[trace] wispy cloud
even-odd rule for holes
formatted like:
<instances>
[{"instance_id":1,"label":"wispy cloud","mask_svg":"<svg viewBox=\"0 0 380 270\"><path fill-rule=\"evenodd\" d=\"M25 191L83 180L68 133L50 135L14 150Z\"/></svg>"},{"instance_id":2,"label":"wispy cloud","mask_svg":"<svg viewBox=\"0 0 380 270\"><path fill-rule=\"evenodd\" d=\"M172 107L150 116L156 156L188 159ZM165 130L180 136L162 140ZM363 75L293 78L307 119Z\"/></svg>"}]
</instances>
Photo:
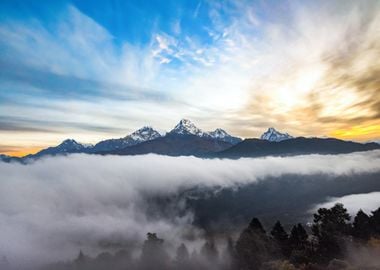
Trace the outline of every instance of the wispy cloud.
<instances>
[{"instance_id":1,"label":"wispy cloud","mask_svg":"<svg viewBox=\"0 0 380 270\"><path fill-rule=\"evenodd\" d=\"M191 12L171 19L168 28L161 27L158 19L147 41L143 43L120 40L105 27L73 6L68 6L57 14L54 21L47 23L37 18L22 20L10 17L0 23L0 66L3 71L0 76L0 100L2 104L0 112L3 117L22 117L30 123L12 121L14 125L26 128L46 129L37 125L42 116L48 122L64 122L72 128L54 141L58 142L64 136L85 137L84 131L101 126L104 132L89 136L87 140L94 141L101 138L123 135L116 130L125 128L125 133L147 123L167 130L181 117L190 117L208 130L219 126L245 137L258 136L267 126L275 126L295 135L328 135L351 139L376 139L379 135L379 66L373 59L379 58L379 3L370 1L360 2L355 1L320 3L304 2L284 3L273 7L263 2L237 1L200 1ZM188 15L192 20L199 15L203 23L193 32L184 21ZM15 133L15 136L25 136L24 146L33 139L31 133Z\"/></svg>"},{"instance_id":2,"label":"wispy cloud","mask_svg":"<svg viewBox=\"0 0 380 270\"><path fill-rule=\"evenodd\" d=\"M380 25L379 11L380 7L377 2L350 2L343 4L336 2L325 3L321 5L313 4L305 7L293 6L291 10L292 20L289 25L275 24L269 25L265 31L267 48L261 54L258 62L263 68L263 72L252 83L251 101L243 112L254 121L266 118L264 124L269 122L300 134L333 135L350 139L364 139L375 138L379 136L379 106L378 93L380 85L378 79L380 70L378 65L373 59L379 58L380 36L377 30ZM363 125L369 127L377 127L370 133L366 134L364 130L355 134L348 132L345 137L343 133L335 130L347 130L356 125Z\"/></svg>"},{"instance_id":3,"label":"wispy cloud","mask_svg":"<svg viewBox=\"0 0 380 270\"><path fill-rule=\"evenodd\" d=\"M72 6L68 6L58 17L56 23L47 27L39 20L29 20L28 24L14 20L4 21L0 27L1 44L4 49L1 55L1 65L4 69L1 82L2 88L9 88L12 92L2 92L3 105L0 114L9 120L3 122L3 128L12 126L16 137L25 137L35 131L38 136L41 130L59 131L63 135L55 138L57 142L64 136L84 137L83 131L92 131L96 130L117 136L121 136L121 125L125 129L124 134L142 124L156 124L162 128L170 128L180 117L189 117L199 120L211 110L216 113L226 106L235 106L240 98L229 90L236 85L241 85L241 78L231 80L229 68L221 67L227 71L220 71L218 65L229 60L224 51L230 51L232 43L227 41L227 36L219 39L220 45L205 45L192 35L182 40L161 31L152 34L152 41L143 46L138 46L125 42L119 48L114 44L112 35L104 28ZM150 113L152 111L166 113L158 119ZM100 139L101 134L94 134L86 140ZM226 72L223 82L213 79ZM46 136L41 136L39 144L46 144ZM25 138L24 146L30 143L30 139ZM0 134L5 139L8 134Z\"/></svg>"}]
</instances>

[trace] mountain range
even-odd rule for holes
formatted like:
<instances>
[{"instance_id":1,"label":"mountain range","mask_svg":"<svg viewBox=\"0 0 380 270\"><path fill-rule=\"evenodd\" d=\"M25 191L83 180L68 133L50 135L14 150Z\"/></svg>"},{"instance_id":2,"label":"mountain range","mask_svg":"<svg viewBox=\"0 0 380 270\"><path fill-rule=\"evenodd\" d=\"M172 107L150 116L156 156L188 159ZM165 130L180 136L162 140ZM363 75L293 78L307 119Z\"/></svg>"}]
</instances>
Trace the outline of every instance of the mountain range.
<instances>
[{"instance_id":1,"label":"mountain range","mask_svg":"<svg viewBox=\"0 0 380 270\"><path fill-rule=\"evenodd\" d=\"M261 135L260 139L242 139L231 135L219 127L213 131L207 132L203 131L194 125L190 120L182 119L172 130L162 135L156 130L151 127L145 126L122 138L104 140L92 145L82 144L72 139L65 140L60 144L56 146L44 149L35 154L28 155L21 158L12 157L4 155L0 155L0 160L7 162L15 160L23 161L36 159L46 156L64 155L74 153L126 155L136 155L153 153L157 154L173 156L186 156L191 155L203 157L234 158L244 157L277 156L307 154L333 154L346 153L379 149L380 145L376 143L369 143L363 144L349 141L345 141L332 138L309 138L299 137L295 138L287 133L282 133L271 127Z\"/></svg>"},{"instance_id":2,"label":"mountain range","mask_svg":"<svg viewBox=\"0 0 380 270\"><path fill-rule=\"evenodd\" d=\"M216 154L217 157L230 158L251 157L274 156L282 156L316 154L342 154L362 151L366 151L380 149L380 145L376 143L363 143L365 144L350 141L346 141L333 138L312 138L299 137L278 141L272 141L257 139L247 139L238 144Z\"/></svg>"},{"instance_id":3,"label":"mountain range","mask_svg":"<svg viewBox=\"0 0 380 270\"><path fill-rule=\"evenodd\" d=\"M33 159L48 155L62 155L72 153L107 154L131 155L152 153L177 156L184 155L204 155L224 150L242 141L242 139L231 135L219 128L210 132L203 131L194 125L190 120L182 119L172 130L163 135L151 127L145 126L122 138L104 140L99 142L94 145L88 145L82 144L72 139L65 140L60 144L56 146L44 149L35 154L25 156L21 159ZM3 156L0 160L8 161L11 157Z\"/></svg>"}]
</instances>

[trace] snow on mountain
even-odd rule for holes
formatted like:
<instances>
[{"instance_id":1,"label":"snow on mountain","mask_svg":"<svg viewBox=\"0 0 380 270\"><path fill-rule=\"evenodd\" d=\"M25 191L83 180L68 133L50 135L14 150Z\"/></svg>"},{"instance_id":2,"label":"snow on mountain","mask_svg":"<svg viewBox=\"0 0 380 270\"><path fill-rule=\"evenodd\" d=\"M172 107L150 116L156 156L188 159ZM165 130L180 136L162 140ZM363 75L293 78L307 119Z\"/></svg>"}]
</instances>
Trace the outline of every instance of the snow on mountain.
<instances>
[{"instance_id":1,"label":"snow on mountain","mask_svg":"<svg viewBox=\"0 0 380 270\"><path fill-rule=\"evenodd\" d=\"M142 128L125 137L126 138L130 138L137 142L141 142L155 139L159 137L161 137L160 133L155 130L152 127L146 126Z\"/></svg>"},{"instance_id":2,"label":"snow on mountain","mask_svg":"<svg viewBox=\"0 0 380 270\"><path fill-rule=\"evenodd\" d=\"M193 135L201 137L208 136L209 136L209 134L196 127L191 121L186 119L182 119L169 133L171 134L188 135Z\"/></svg>"},{"instance_id":3,"label":"snow on mountain","mask_svg":"<svg viewBox=\"0 0 380 270\"><path fill-rule=\"evenodd\" d=\"M208 133L211 137L217 140L228 142L234 144L238 143L239 142L243 140L240 138L229 135L226 131L220 128L218 128L214 131L212 131Z\"/></svg>"},{"instance_id":4,"label":"snow on mountain","mask_svg":"<svg viewBox=\"0 0 380 270\"><path fill-rule=\"evenodd\" d=\"M222 139L227 137L230 136L227 132L220 128L216 128L218 129L214 129L216 130L214 131L209 132L209 135L216 139Z\"/></svg>"},{"instance_id":5,"label":"snow on mountain","mask_svg":"<svg viewBox=\"0 0 380 270\"><path fill-rule=\"evenodd\" d=\"M233 144L235 144L243 140L239 139L241 138L231 136L224 130L220 128L218 128L214 131L208 132L203 131L194 125L190 120L186 119L182 119L169 133L170 134L187 135L194 135L199 137L212 139L220 141L227 142Z\"/></svg>"},{"instance_id":6,"label":"snow on mountain","mask_svg":"<svg viewBox=\"0 0 380 270\"><path fill-rule=\"evenodd\" d=\"M282 133L271 127L266 132L261 135L260 139L262 140L266 140L274 142L278 142L289 139L293 138L292 136L287 133Z\"/></svg>"},{"instance_id":7,"label":"snow on mountain","mask_svg":"<svg viewBox=\"0 0 380 270\"><path fill-rule=\"evenodd\" d=\"M161 137L160 133L155 130L151 127L146 126L139 129L123 138L105 140L98 143L93 147L92 152L110 151L120 149L137 144L143 142L156 139L156 138Z\"/></svg>"},{"instance_id":8,"label":"snow on mountain","mask_svg":"<svg viewBox=\"0 0 380 270\"><path fill-rule=\"evenodd\" d=\"M42 150L36 154L27 156L24 158L38 158L47 155L54 155L74 153L105 153L119 150L145 142L154 140L158 138L162 137L160 133L149 126L145 126L122 138L116 139L110 139L101 141L94 145L82 144L72 139L68 139L56 146L47 148ZM224 143L235 144L241 141L240 138L231 136L224 130L219 128L210 132L204 132L193 124L190 120L183 119L167 134L174 135L192 135L209 140L212 139ZM5 159L5 157L1 157L1 159Z\"/></svg>"}]
</instances>

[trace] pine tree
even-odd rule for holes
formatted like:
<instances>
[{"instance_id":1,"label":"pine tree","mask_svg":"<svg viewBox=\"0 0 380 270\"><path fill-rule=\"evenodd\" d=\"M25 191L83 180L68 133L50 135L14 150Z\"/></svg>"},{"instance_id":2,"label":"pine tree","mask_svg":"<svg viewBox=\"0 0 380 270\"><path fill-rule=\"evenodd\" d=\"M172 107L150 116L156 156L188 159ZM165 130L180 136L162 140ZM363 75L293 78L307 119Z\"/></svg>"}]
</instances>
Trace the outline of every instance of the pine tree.
<instances>
[{"instance_id":1,"label":"pine tree","mask_svg":"<svg viewBox=\"0 0 380 270\"><path fill-rule=\"evenodd\" d=\"M169 257L165 250L163 246L164 240L157 237L156 233L148 233L145 241L143 245L141 257L141 265L142 269L152 269L153 266L156 269L166 269L169 261Z\"/></svg>"},{"instance_id":2,"label":"pine tree","mask_svg":"<svg viewBox=\"0 0 380 270\"><path fill-rule=\"evenodd\" d=\"M176 257L175 261L176 263L177 269L189 269L190 267L190 257L189 252L185 244L183 242L177 249L176 253Z\"/></svg>"},{"instance_id":3,"label":"pine tree","mask_svg":"<svg viewBox=\"0 0 380 270\"><path fill-rule=\"evenodd\" d=\"M289 239L289 243L292 249L301 250L305 250L307 245L308 234L301 224L300 223L292 227L291 233Z\"/></svg>"},{"instance_id":4,"label":"pine tree","mask_svg":"<svg viewBox=\"0 0 380 270\"><path fill-rule=\"evenodd\" d=\"M179 261L185 261L189 260L189 253L187 248L185 244L183 242L177 249L176 256L176 260Z\"/></svg>"},{"instance_id":5,"label":"pine tree","mask_svg":"<svg viewBox=\"0 0 380 270\"><path fill-rule=\"evenodd\" d=\"M76 261L81 262L85 260L85 257L82 251L83 250L80 250L78 255Z\"/></svg>"},{"instance_id":6,"label":"pine tree","mask_svg":"<svg viewBox=\"0 0 380 270\"><path fill-rule=\"evenodd\" d=\"M287 233L284 229L280 221L277 221L271 231L271 234L273 238L279 247L283 256L288 257L290 252L290 249L288 244L289 240L289 237Z\"/></svg>"},{"instance_id":7,"label":"pine tree","mask_svg":"<svg viewBox=\"0 0 380 270\"><path fill-rule=\"evenodd\" d=\"M309 261L308 246L308 235L306 231L300 223L292 227L291 233L289 237L289 246L291 251L290 254L290 261L297 264L310 262Z\"/></svg>"},{"instance_id":8,"label":"pine tree","mask_svg":"<svg viewBox=\"0 0 380 270\"><path fill-rule=\"evenodd\" d=\"M370 238L371 232L370 221L370 217L365 213L361 210L360 209L354 219L354 221L352 225L352 235L356 238L363 240L367 240Z\"/></svg>"},{"instance_id":9,"label":"pine tree","mask_svg":"<svg viewBox=\"0 0 380 270\"><path fill-rule=\"evenodd\" d=\"M288 235L284 229L280 221L277 221L274 226L272 230L271 229L271 234L275 240L281 243L283 243L287 241L288 239Z\"/></svg>"},{"instance_id":10,"label":"pine tree","mask_svg":"<svg viewBox=\"0 0 380 270\"><path fill-rule=\"evenodd\" d=\"M350 226L349 222L350 218L346 208L344 208L342 204L337 204L329 209L324 208L320 208L314 216L314 223L312 227L313 234L317 241L318 245L317 249L318 259L321 262L325 262L329 261L334 258L342 258L344 253L344 249L343 245L344 239L348 234L350 230Z\"/></svg>"},{"instance_id":11,"label":"pine tree","mask_svg":"<svg viewBox=\"0 0 380 270\"><path fill-rule=\"evenodd\" d=\"M80 269L84 269L84 268L86 265L87 261L86 257L82 251L83 250L80 250L78 255L76 259L74 261L76 268Z\"/></svg>"},{"instance_id":12,"label":"pine tree","mask_svg":"<svg viewBox=\"0 0 380 270\"><path fill-rule=\"evenodd\" d=\"M379 236L380 236L380 206L378 209L372 212L372 216L370 218L370 224L371 232L376 235Z\"/></svg>"},{"instance_id":13,"label":"pine tree","mask_svg":"<svg viewBox=\"0 0 380 270\"><path fill-rule=\"evenodd\" d=\"M253 218L248 227L244 229L236 243L236 248L235 248L240 269L259 269L262 263L266 261L272 257L273 250L273 246L269 238L266 234L264 229L260 222L257 218Z\"/></svg>"},{"instance_id":14,"label":"pine tree","mask_svg":"<svg viewBox=\"0 0 380 270\"><path fill-rule=\"evenodd\" d=\"M263 227L261 223L258 218L253 218L250 223L249 226L250 229L258 233L262 234L266 234L266 232Z\"/></svg>"}]
</instances>

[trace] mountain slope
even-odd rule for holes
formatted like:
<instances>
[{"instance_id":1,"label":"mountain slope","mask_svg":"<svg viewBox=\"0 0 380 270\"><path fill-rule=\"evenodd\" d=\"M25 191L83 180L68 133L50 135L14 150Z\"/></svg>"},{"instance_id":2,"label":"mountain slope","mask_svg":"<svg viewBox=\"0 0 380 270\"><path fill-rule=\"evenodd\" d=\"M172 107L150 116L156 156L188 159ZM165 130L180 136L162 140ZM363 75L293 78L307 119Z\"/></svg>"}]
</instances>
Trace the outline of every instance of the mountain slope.
<instances>
[{"instance_id":1,"label":"mountain slope","mask_svg":"<svg viewBox=\"0 0 380 270\"><path fill-rule=\"evenodd\" d=\"M0 154L0 161L8 161L10 158L11 157L3 154Z\"/></svg>"},{"instance_id":2,"label":"mountain slope","mask_svg":"<svg viewBox=\"0 0 380 270\"><path fill-rule=\"evenodd\" d=\"M211 132L208 132L209 135L214 139L226 142L233 144L236 144L242 141L242 139L240 138L229 135L226 131L220 128L217 129Z\"/></svg>"},{"instance_id":3,"label":"mountain slope","mask_svg":"<svg viewBox=\"0 0 380 270\"><path fill-rule=\"evenodd\" d=\"M240 141L241 139L230 135L222 129L218 129L212 132L204 132L193 124L190 120L182 119L173 129L164 136L134 145L112 151L104 151L98 153L105 154L132 155L148 154L151 153L173 156L186 156L190 155L201 156L207 156L214 153L225 150Z\"/></svg>"},{"instance_id":4,"label":"mountain slope","mask_svg":"<svg viewBox=\"0 0 380 270\"><path fill-rule=\"evenodd\" d=\"M51 156L63 154L76 153L86 153L90 152L93 146L91 144L90 146L84 145L72 139L67 139L57 146L47 148L42 150L35 154L25 156L24 159L33 158L38 158L47 155L51 155Z\"/></svg>"},{"instance_id":5,"label":"mountain slope","mask_svg":"<svg viewBox=\"0 0 380 270\"><path fill-rule=\"evenodd\" d=\"M22 159L26 161L29 159L39 158L46 155L57 155L73 153L110 154L142 154L153 153L178 156L179 155L204 155L207 153L212 153L224 150L241 141L241 139L230 135L222 129L217 129L212 132L205 132L195 126L190 120L182 119L166 136L162 137L160 133L150 127L144 127L123 138L105 140L100 142L93 146L87 146L79 143L74 140L70 139L63 141L60 145L44 149L36 154L26 156ZM4 157L3 160L10 160Z\"/></svg>"},{"instance_id":6,"label":"mountain slope","mask_svg":"<svg viewBox=\"0 0 380 270\"><path fill-rule=\"evenodd\" d=\"M180 135L172 133L168 133L166 136L155 139L122 149L109 152L103 152L102 154L134 155L147 154L152 153L164 155L175 156L186 156L190 155L201 156L205 156L211 153L218 152L226 149L232 146L232 144L227 142L216 140L212 138L208 137L201 137L194 135Z\"/></svg>"},{"instance_id":7,"label":"mountain slope","mask_svg":"<svg viewBox=\"0 0 380 270\"><path fill-rule=\"evenodd\" d=\"M2 154L0 154L0 161L5 162L9 163L8 162L16 161L20 161L20 158L19 157L15 157Z\"/></svg>"},{"instance_id":8,"label":"mountain slope","mask_svg":"<svg viewBox=\"0 0 380 270\"><path fill-rule=\"evenodd\" d=\"M282 133L271 127L266 132L261 135L260 139L263 140L278 142L289 139L293 138L292 136L287 133Z\"/></svg>"},{"instance_id":9,"label":"mountain slope","mask_svg":"<svg viewBox=\"0 0 380 270\"><path fill-rule=\"evenodd\" d=\"M194 135L200 137L207 137L210 135L206 132L204 132L193 124L190 120L186 119L181 119L179 123L169 132L170 134L185 135Z\"/></svg>"},{"instance_id":10,"label":"mountain slope","mask_svg":"<svg viewBox=\"0 0 380 270\"><path fill-rule=\"evenodd\" d=\"M111 151L119 149L122 149L129 146L135 145L139 143L155 139L161 137L161 135L155 130L151 127L144 127L140 129L123 138L115 139L111 139L102 141L96 144L91 150L92 153Z\"/></svg>"},{"instance_id":11,"label":"mountain slope","mask_svg":"<svg viewBox=\"0 0 380 270\"><path fill-rule=\"evenodd\" d=\"M255 139L247 139L228 149L217 154L218 157L228 157L232 158L245 157L276 156L298 155L309 154L337 154L380 149L380 145L373 143L368 143L364 144L336 139L330 138L309 138L299 137L297 138L289 139L278 142L273 142L265 140Z\"/></svg>"}]
</instances>

